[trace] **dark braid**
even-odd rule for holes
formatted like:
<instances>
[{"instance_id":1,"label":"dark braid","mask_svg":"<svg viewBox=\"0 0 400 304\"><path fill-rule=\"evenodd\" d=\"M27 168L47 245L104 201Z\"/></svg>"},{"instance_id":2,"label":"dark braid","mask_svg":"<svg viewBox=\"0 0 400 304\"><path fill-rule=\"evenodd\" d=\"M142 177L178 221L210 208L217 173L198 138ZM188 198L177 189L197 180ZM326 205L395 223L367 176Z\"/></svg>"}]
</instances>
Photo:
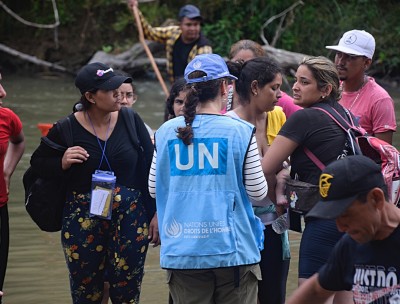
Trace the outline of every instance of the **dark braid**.
<instances>
[{"instance_id":1,"label":"dark braid","mask_svg":"<svg viewBox=\"0 0 400 304\"><path fill-rule=\"evenodd\" d=\"M179 127L177 137L183 140L184 144L189 145L192 143L193 135L192 123L195 117L196 111L197 106L199 101L198 93L194 86L190 87L186 96L185 104L183 109L186 127Z\"/></svg>"},{"instance_id":2,"label":"dark braid","mask_svg":"<svg viewBox=\"0 0 400 304\"><path fill-rule=\"evenodd\" d=\"M218 94L221 83L225 79L220 79L203 82L199 82L187 85L188 89L188 92L186 96L184 110L183 108L186 127L179 127L177 130L177 137L183 140L184 144L189 145L192 143L193 135L192 123L195 117L198 104L214 99ZM189 75L189 79L199 78L207 75L201 71L194 71Z\"/></svg>"}]
</instances>

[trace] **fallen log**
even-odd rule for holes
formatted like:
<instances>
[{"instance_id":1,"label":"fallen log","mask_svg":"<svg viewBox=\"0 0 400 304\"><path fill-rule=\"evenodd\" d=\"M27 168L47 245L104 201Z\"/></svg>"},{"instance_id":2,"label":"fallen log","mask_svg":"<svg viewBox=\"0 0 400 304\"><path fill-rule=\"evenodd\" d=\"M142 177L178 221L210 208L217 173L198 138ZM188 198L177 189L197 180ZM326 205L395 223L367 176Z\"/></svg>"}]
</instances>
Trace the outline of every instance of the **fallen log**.
<instances>
[{"instance_id":1,"label":"fallen log","mask_svg":"<svg viewBox=\"0 0 400 304\"><path fill-rule=\"evenodd\" d=\"M103 51L97 51L90 60L89 63L96 62L101 62L112 67L116 69L120 69L128 72L132 74L140 74L144 72L152 70L150 61L147 56L141 43L136 43L129 49L119 54L113 54L107 53ZM165 71L166 67L167 61L165 57L165 48L162 44L150 41L146 41L149 48L155 58L154 59L159 69Z\"/></svg>"},{"instance_id":2,"label":"fallen log","mask_svg":"<svg viewBox=\"0 0 400 304\"><path fill-rule=\"evenodd\" d=\"M275 48L268 45L262 45L263 49L267 52L268 56L269 56L275 60L280 64L281 68L285 70L285 74L293 75L291 71L296 70L297 70L299 63L304 59L302 58L306 57L310 55L299 53L293 52L282 49Z\"/></svg>"},{"instance_id":3,"label":"fallen log","mask_svg":"<svg viewBox=\"0 0 400 304\"><path fill-rule=\"evenodd\" d=\"M152 70L150 61L147 58L141 43L136 43L128 50L119 54L112 54L101 51L96 52L89 62L89 63L98 61L117 69L125 70L132 74L141 73ZM277 61L285 71L286 74L292 74L291 71L296 70L300 61L306 56L306 54L298 53L275 48L268 45L262 46L266 50L267 54ZM162 44L150 41L147 41L147 44L152 53L154 54L155 60L159 69L165 71L167 62L165 58L165 49Z\"/></svg>"},{"instance_id":4,"label":"fallen log","mask_svg":"<svg viewBox=\"0 0 400 304\"><path fill-rule=\"evenodd\" d=\"M89 61L89 63L98 61L117 69L125 70L132 74L140 74L152 70L150 61L147 57L143 47L140 43L136 43L128 50L119 54L112 54L101 51L96 52ZM296 70L300 61L308 55L275 48L265 44L263 47L269 55L277 61L285 71L289 75L291 70ZM65 73L74 74L76 73L60 65L43 60L31 55L25 54L0 43L0 51L4 52L17 57L23 60L28 61L34 64L47 67ZM150 41L146 41L148 46L155 58L154 59L159 69L165 72L167 63L165 56L165 48L162 44Z\"/></svg>"},{"instance_id":5,"label":"fallen log","mask_svg":"<svg viewBox=\"0 0 400 304\"><path fill-rule=\"evenodd\" d=\"M5 45L0 43L0 51L2 51L11 55L32 63L38 65L43 66L62 72L75 75L75 73L68 69L60 65L43 60L31 55L30 55L20 52Z\"/></svg>"}]
</instances>

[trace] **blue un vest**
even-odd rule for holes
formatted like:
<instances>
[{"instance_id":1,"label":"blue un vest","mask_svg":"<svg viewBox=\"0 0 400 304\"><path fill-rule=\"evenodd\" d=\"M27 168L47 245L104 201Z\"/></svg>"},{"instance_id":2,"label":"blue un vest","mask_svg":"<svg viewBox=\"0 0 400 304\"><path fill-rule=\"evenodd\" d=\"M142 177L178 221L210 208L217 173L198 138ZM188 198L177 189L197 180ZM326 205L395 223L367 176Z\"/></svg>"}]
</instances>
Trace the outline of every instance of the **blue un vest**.
<instances>
[{"instance_id":1,"label":"blue un vest","mask_svg":"<svg viewBox=\"0 0 400 304\"><path fill-rule=\"evenodd\" d=\"M156 198L159 227L162 245L160 255L161 267L173 269L200 269L237 266L259 263L263 240L263 225L253 212L251 204L245 190L243 176L243 168L246 155L254 130L253 126L246 122L221 115L202 114L196 116L192 125L194 133L193 143L187 147L176 135L177 128L185 125L184 117L178 117L163 124L156 133L157 160L156 165Z\"/></svg>"}]
</instances>

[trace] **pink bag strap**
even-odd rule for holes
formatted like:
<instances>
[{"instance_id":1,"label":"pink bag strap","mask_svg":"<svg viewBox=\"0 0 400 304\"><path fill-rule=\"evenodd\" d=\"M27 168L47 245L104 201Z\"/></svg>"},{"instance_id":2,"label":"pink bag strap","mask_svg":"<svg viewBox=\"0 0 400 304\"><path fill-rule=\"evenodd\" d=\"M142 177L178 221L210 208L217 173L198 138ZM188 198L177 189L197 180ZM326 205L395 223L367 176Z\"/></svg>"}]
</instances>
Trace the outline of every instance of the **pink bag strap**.
<instances>
[{"instance_id":1,"label":"pink bag strap","mask_svg":"<svg viewBox=\"0 0 400 304\"><path fill-rule=\"evenodd\" d=\"M321 171L325 168L325 166L314 153L311 152L308 148L304 146L303 149L306 154L313 162Z\"/></svg>"},{"instance_id":2,"label":"pink bag strap","mask_svg":"<svg viewBox=\"0 0 400 304\"><path fill-rule=\"evenodd\" d=\"M323 112L329 116L335 123L347 133L348 133L350 129L356 130L358 132L362 134L365 133L362 129L356 126L355 125L352 116L348 110L344 109L348 118L349 118L350 122L343 118L337 110L330 106L321 104L320 106L316 106L312 108ZM326 166L320 161L316 155L311 152L308 148L304 147L303 148L303 149L306 154L313 162L319 169L323 170ZM321 107L324 106L329 108L329 111ZM337 116L341 121L334 117ZM352 151L356 151L355 147Z\"/></svg>"},{"instance_id":3,"label":"pink bag strap","mask_svg":"<svg viewBox=\"0 0 400 304\"><path fill-rule=\"evenodd\" d=\"M340 117L341 122L336 118L327 110L323 108L316 106L312 109L316 109L321 111L328 115L334 122L346 132L350 129L352 129L358 132L362 135L366 134L365 133L365 130L359 126L356 126L353 120L352 116L348 110L344 108L347 117L350 121L350 122L343 118L337 110L330 106L330 110L334 112L337 117Z\"/></svg>"}]
</instances>

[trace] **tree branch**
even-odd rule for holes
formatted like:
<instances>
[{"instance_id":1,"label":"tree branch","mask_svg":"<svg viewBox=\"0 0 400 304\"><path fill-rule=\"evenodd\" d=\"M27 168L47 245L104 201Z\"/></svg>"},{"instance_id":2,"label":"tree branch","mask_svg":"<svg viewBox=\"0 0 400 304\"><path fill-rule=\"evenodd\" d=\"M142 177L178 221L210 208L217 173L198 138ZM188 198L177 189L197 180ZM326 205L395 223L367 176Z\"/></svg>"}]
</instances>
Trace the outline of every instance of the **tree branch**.
<instances>
[{"instance_id":1,"label":"tree branch","mask_svg":"<svg viewBox=\"0 0 400 304\"><path fill-rule=\"evenodd\" d=\"M269 45L268 41L265 37L264 33L264 29L273 21L278 18L285 17L287 13L293 10L299 5L304 5L304 2L300 0L299 0L288 8L282 12L276 15L269 18L262 26L260 32L260 37L262 41L263 41L265 45Z\"/></svg>"}]
</instances>

